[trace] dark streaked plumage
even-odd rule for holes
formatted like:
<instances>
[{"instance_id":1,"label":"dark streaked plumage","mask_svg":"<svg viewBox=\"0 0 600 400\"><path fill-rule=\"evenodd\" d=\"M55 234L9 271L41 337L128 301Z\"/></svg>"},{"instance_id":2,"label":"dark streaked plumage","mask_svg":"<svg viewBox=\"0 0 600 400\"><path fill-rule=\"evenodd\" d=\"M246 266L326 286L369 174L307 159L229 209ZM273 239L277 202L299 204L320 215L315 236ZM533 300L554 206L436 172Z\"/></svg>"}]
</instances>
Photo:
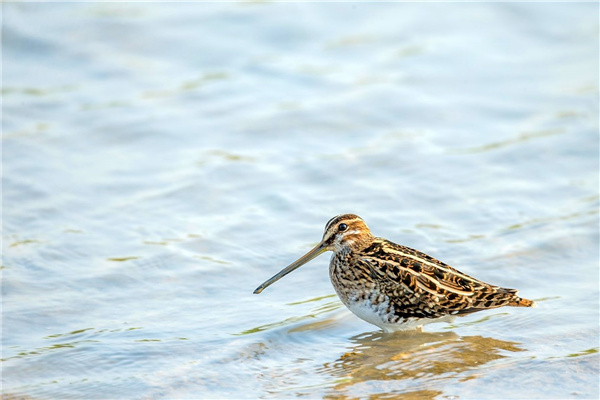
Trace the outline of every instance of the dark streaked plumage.
<instances>
[{"instance_id":1,"label":"dark streaked plumage","mask_svg":"<svg viewBox=\"0 0 600 400\"><path fill-rule=\"evenodd\" d=\"M467 275L424 253L374 236L361 218L353 214L344 214L331 219L326 225L322 241L311 251L254 290L256 294L285 275L329 249L334 252L330 264L330 277L337 294L345 305L359 317L387 331L409 329L450 317L504 306L531 307L535 302L518 297L517 290L503 288L485 283Z\"/></svg>"}]
</instances>

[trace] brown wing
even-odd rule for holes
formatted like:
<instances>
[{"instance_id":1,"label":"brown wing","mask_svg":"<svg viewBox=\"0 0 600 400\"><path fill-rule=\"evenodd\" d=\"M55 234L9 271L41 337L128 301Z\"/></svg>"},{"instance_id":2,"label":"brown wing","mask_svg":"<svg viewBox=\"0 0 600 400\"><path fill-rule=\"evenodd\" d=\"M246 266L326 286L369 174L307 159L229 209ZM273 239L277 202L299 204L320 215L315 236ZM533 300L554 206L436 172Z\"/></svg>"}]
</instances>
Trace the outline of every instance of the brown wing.
<instances>
[{"instance_id":1,"label":"brown wing","mask_svg":"<svg viewBox=\"0 0 600 400\"><path fill-rule=\"evenodd\" d=\"M403 317L416 317L435 318L446 315L459 315L509 305L526 305L517 303L522 300L516 294L517 290L502 288L482 282L463 273L419 251L387 241L381 242L368 253L363 253L361 259L371 270L375 283L379 286L381 291L386 293L394 304L396 314Z\"/></svg>"}]
</instances>

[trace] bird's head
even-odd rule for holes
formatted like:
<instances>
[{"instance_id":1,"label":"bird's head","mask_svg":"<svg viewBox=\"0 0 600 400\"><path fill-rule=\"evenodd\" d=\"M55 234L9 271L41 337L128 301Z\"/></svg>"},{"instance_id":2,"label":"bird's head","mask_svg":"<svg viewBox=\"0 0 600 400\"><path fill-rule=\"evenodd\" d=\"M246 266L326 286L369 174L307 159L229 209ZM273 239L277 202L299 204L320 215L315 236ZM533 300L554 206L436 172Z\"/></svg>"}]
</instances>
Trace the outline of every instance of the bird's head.
<instances>
[{"instance_id":1,"label":"bird's head","mask_svg":"<svg viewBox=\"0 0 600 400\"><path fill-rule=\"evenodd\" d=\"M343 214L330 219L326 225L321 244L328 250L336 252L353 250L365 247L372 241L373 237L370 230L362 218L354 214Z\"/></svg>"},{"instance_id":2,"label":"bird's head","mask_svg":"<svg viewBox=\"0 0 600 400\"><path fill-rule=\"evenodd\" d=\"M325 227L323 237L320 243L307 253L259 286L253 293L258 294L273 283L280 279L294 270L310 261L326 251L343 252L349 252L355 249L360 249L369 245L373 241L373 236L364 221L358 216L354 214L344 214L335 217L329 220Z\"/></svg>"}]
</instances>

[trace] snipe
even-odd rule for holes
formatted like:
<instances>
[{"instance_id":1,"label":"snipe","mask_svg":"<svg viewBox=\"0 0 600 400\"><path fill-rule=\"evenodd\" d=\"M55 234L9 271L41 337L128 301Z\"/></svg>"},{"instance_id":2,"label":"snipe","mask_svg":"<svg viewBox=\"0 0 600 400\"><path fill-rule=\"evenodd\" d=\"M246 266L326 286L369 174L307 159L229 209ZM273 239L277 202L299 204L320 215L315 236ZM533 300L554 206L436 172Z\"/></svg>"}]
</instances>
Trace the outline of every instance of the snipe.
<instances>
[{"instance_id":1,"label":"snipe","mask_svg":"<svg viewBox=\"0 0 600 400\"><path fill-rule=\"evenodd\" d=\"M535 305L533 301L519 297L516 290L498 287L475 279L422 252L373 236L362 218L352 213L333 217L326 225L322 241L313 249L259 286L253 293L259 294L267 287L289 273L326 251L333 251L329 272L332 283L342 302L358 317L387 331L414 329L427 323L450 319L456 316L504 306L531 307Z\"/></svg>"}]
</instances>

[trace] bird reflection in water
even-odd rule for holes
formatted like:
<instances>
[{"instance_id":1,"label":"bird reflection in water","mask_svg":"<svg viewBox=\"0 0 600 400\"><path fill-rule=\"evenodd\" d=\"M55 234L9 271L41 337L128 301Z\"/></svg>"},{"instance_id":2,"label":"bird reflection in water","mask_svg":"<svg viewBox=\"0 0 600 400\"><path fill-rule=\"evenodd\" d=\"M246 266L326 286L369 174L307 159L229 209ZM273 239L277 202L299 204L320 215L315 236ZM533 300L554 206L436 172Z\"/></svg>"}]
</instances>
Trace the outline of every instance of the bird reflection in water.
<instances>
[{"instance_id":1,"label":"bird reflection in water","mask_svg":"<svg viewBox=\"0 0 600 400\"><path fill-rule=\"evenodd\" d=\"M520 352L525 351L519 343L478 336L460 336L453 332L401 332L394 334L375 332L355 336L350 339L354 347L334 362L325 364L320 373L333 376L336 382L326 399L339 399L360 397L377 398L389 398L400 395L404 399L432 399L442 394L443 380L456 379L457 375L475 369L479 370L487 363L509 357L505 352ZM465 374L457 379L464 381L477 378L476 374Z\"/></svg>"}]
</instances>

